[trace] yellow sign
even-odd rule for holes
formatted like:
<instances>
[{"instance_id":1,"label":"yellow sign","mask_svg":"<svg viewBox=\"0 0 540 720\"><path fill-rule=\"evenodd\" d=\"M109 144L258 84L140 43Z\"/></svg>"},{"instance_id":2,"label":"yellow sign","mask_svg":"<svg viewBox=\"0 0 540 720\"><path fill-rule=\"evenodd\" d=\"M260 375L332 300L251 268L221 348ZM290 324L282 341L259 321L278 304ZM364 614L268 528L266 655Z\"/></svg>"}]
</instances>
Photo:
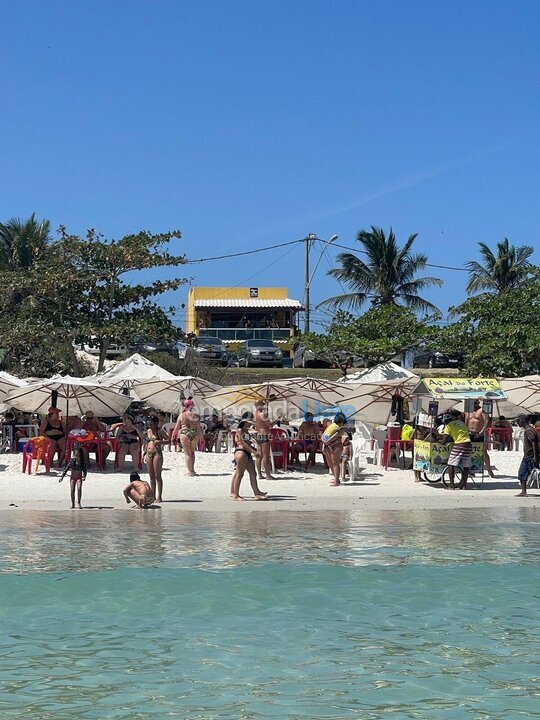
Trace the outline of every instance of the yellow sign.
<instances>
[{"instance_id":1,"label":"yellow sign","mask_svg":"<svg viewBox=\"0 0 540 720\"><path fill-rule=\"evenodd\" d=\"M444 444L437 442L414 440L414 469L424 471L430 473L442 472L447 464L450 455L452 444ZM483 466L483 443L472 442L471 467L471 472L482 472Z\"/></svg>"},{"instance_id":2,"label":"yellow sign","mask_svg":"<svg viewBox=\"0 0 540 720\"><path fill-rule=\"evenodd\" d=\"M450 399L483 398L490 399L505 399L506 397L497 380L492 378L425 378L415 390L415 394L420 394L426 391L435 398Z\"/></svg>"}]
</instances>

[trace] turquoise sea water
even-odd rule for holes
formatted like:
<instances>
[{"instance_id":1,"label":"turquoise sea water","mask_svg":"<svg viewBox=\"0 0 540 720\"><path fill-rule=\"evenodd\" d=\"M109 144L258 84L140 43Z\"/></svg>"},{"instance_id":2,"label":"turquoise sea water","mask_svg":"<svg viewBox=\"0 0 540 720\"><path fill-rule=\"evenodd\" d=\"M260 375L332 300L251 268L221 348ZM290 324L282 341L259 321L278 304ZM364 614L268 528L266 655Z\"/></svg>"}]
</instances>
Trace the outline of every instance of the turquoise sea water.
<instances>
[{"instance_id":1,"label":"turquoise sea water","mask_svg":"<svg viewBox=\"0 0 540 720\"><path fill-rule=\"evenodd\" d=\"M42 720L186 718L203 719L301 719L499 719L540 717L539 508L510 511L437 511L358 513L337 512L311 513L241 512L221 515L175 511L39 513L3 513L0 535L0 718Z\"/></svg>"}]
</instances>

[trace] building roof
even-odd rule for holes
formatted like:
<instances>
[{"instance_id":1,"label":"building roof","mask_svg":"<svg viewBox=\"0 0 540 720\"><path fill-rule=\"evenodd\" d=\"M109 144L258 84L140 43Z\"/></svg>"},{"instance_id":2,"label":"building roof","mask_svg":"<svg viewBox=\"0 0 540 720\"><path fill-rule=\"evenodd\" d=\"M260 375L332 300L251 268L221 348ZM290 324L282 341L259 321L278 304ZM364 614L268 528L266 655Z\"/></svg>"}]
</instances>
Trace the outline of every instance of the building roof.
<instances>
[{"instance_id":1,"label":"building roof","mask_svg":"<svg viewBox=\"0 0 540 720\"><path fill-rule=\"evenodd\" d=\"M232 308L249 309L266 308L271 309L282 308L286 308L299 310L302 309L302 304L297 300L288 298L282 299L241 298L224 298L218 299L214 298L212 299L196 299L193 303L194 308Z\"/></svg>"}]
</instances>

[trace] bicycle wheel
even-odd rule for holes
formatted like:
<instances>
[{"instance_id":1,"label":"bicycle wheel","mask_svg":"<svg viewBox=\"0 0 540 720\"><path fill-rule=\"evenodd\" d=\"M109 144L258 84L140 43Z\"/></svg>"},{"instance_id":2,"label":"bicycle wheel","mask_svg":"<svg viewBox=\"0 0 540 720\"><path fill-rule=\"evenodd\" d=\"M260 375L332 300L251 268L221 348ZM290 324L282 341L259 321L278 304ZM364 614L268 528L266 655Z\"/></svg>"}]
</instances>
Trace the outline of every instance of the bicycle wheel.
<instances>
[{"instance_id":1,"label":"bicycle wheel","mask_svg":"<svg viewBox=\"0 0 540 720\"><path fill-rule=\"evenodd\" d=\"M455 467L454 480L454 484L456 487L461 483L462 479L462 468L458 467ZM450 483L449 476L449 469L447 465L443 470L442 477L442 481L445 487L449 487Z\"/></svg>"},{"instance_id":2,"label":"bicycle wheel","mask_svg":"<svg viewBox=\"0 0 540 720\"><path fill-rule=\"evenodd\" d=\"M423 476L425 481L431 484L437 483L441 481L441 472L432 470L430 471L424 471Z\"/></svg>"}]
</instances>

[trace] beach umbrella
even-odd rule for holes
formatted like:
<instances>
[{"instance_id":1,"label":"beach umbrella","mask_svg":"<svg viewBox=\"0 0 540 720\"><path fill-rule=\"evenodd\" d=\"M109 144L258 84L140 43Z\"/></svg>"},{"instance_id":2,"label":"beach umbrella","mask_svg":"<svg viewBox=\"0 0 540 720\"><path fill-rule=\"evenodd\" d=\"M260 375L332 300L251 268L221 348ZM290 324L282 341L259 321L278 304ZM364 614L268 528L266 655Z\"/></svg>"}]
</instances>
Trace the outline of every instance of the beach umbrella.
<instances>
[{"instance_id":1,"label":"beach umbrella","mask_svg":"<svg viewBox=\"0 0 540 720\"><path fill-rule=\"evenodd\" d=\"M4 401L21 411L45 414L51 403L52 393L56 392L56 406L66 417L71 414L80 415L91 410L96 416L107 417L121 415L132 402L132 398L122 394L116 390L85 379L68 376L55 376L53 378L15 388L8 392Z\"/></svg>"},{"instance_id":2,"label":"beach umbrella","mask_svg":"<svg viewBox=\"0 0 540 720\"><path fill-rule=\"evenodd\" d=\"M352 383L383 383L394 380L410 378L415 379L418 383L418 376L406 369L392 362L385 362L373 367L365 368L341 378L336 382L349 384Z\"/></svg>"},{"instance_id":3,"label":"beach umbrella","mask_svg":"<svg viewBox=\"0 0 540 720\"><path fill-rule=\"evenodd\" d=\"M196 399L203 398L221 389L220 386L198 377L190 376L172 376L166 379L155 378L133 381L133 391L140 400L147 402L157 409L166 412L178 412L181 407L181 396L186 396L189 392Z\"/></svg>"},{"instance_id":4,"label":"beach umbrella","mask_svg":"<svg viewBox=\"0 0 540 720\"><path fill-rule=\"evenodd\" d=\"M522 409L522 412L533 414L540 413L540 375L533 375L520 378L512 379L504 379L500 380L500 385L507 397L508 401Z\"/></svg>"},{"instance_id":5,"label":"beach umbrella","mask_svg":"<svg viewBox=\"0 0 540 720\"><path fill-rule=\"evenodd\" d=\"M4 402L6 394L13 389L27 384L26 381L19 378L4 371L0 371L0 411L6 411L10 406Z\"/></svg>"},{"instance_id":6,"label":"beach umbrella","mask_svg":"<svg viewBox=\"0 0 540 720\"><path fill-rule=\"evenodd\" d=\"M224 387L216 392L206 396L203 401L215 409L223 411L234 409L237 415L245 411L253 411L254 404L259 401L264 401L267 405L269 415L274 418L285 416L293 420L303 416L307 412L311 412L316 415L326 410L330 414L334 413L341 409L342 400L349 394L347 386L335 382L318 379L301 377L278 381L255 384Z\"/></svg>"},{"instance_id":7,"label":"beach umbrella","mask_svg":"<svg viewBox=\"0 0 540 720\"><path fill-rule=\"evenodd\" d=\"M131 395L134 400L138 401L142 401L134 388L134 382L155 379L161 379L163 380L176 378L173 374L139 354L136 353L111 367L107 370L85 379L101 384L105 386L112 387L127 395Z\"/></svg>"},{"instance_id":8,"label":"beach umbrella","mask_svg":"<svg viewBox=\"0 0 540 720\"><path fill-rule=\"evenodd\" d=\"M369 423L385 425L399 416L401 403L414 401L413 391L418 384L418 376L413 376L384 382L368 383L348 383L341 386L348 391L343 400L344 414L350 419ZM427 405L428 399L423 403Z\"/></svg>"}]
</instances>

